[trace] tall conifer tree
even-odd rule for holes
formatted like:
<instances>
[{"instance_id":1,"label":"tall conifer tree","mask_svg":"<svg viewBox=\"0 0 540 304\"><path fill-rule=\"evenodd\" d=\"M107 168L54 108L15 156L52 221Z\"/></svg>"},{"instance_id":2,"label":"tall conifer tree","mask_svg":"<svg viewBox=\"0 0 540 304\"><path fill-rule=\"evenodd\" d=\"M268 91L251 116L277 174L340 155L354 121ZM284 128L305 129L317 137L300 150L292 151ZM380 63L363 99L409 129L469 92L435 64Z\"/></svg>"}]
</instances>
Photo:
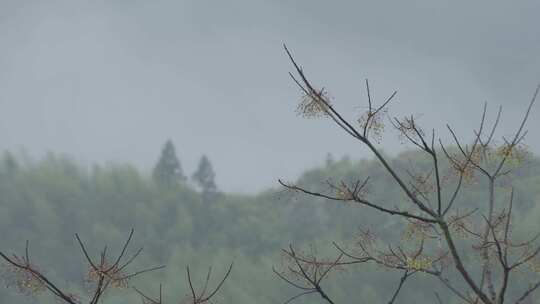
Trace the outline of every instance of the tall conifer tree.
<instances>
[{"instance_id":1,"label":"tall conifer tree","mask_svg":"<svg viewBox=\"0 0 540 304\"><path fill-rule=\"evenodd\" d=\"M174 145L171 140L167 140L163 147L160 157L153 171L153 177L156 182L161 185L168 186L172 186L186 180L180 162L177 157Z\"/></svg>"},{"instance_id":2,"label":"tall conifer tree","mask_svg":"<svg viewBox=\"0 0 540 304\"><path fill-rule=\"evenodd\" d=\"M192 178L202 190L203 200L208 200L214 197L218 192L217 187L215 181L215 173L211 164L211 163L206 155L203 155L200 160L197 171L192 175Z\"/></svg>"}]
</instances>

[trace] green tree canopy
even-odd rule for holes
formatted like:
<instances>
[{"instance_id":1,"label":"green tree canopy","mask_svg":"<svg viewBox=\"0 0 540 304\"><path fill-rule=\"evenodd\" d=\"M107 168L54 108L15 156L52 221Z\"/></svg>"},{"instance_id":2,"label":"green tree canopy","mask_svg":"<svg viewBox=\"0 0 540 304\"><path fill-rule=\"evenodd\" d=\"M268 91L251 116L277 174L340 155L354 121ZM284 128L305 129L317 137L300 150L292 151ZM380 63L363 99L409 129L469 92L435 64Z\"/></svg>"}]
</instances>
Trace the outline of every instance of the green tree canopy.
<instances>
[{"instance_id":1,"label":"green tree canopy","mask_svg":"<svg viewBox=\"0 0 540 304\"><path fill-rule=\"evenodd\" d=\"M203 155L200 160L198 165L198 169L193 173L192 178L202 190L203 198L208 198L213 195L217 193L217 187L215 181L215 173L213 169L212 165L210 161L206 155Z\"/></svg>"},{"instance_id":2,"label":"green tree canopy","mask_svg":"<svg viewBox=\"0 0 540 304\"><path fill-rule=\"evenodd\" d=\"M171 186L179 183L186 180L180 162L177 157L174 145L171 140L167 140L162 149L161 155L153 171L153 177L156 182L161 185L167 186Z\"/></svg>"}]
</instances>

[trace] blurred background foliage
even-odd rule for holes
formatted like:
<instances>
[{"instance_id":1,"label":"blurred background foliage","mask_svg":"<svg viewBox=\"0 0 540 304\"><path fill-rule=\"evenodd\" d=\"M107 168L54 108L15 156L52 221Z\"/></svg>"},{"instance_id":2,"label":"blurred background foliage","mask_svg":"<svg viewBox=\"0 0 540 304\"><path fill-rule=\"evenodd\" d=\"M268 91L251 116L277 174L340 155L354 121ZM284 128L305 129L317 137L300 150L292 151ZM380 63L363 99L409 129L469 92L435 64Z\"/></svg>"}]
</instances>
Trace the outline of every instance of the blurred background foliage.
<instances>
[{"instance_id":1,"label":"blurred background foliage","mask_svg":"<svg viewBox=\"0 0 540 304\"><path fill-rule=\"evenodd\" d=\"M160 172L146 173L128 164L113 163L86 168L68 157L50 153L39 161L5 152L0 159L0 242L2 252L24 253L25 239L30 241L30 252L34 263L61 286L72 292L84 293L84 276L88 268L73 236L77 232L86 243L91 254L97 255L104 245L109 245L112 255L120 249L131 228L135 228L135 236L130 248L132 252L141 246L145 249L133 266L145 267L166 264L166 269L144 275L129 283L150 295L157 295L159 284L163 283L164 303L178 303L188 292L184 266L188 265L202 283L208 266L212 266L217 280L231 262L235 262L232 273L215 302L220 303L281 303L296 292L272 274L272 266L280 267L280 249L292 243L297 248L317 248L318 253L332 255L332 241L350 243L360 227L372 227L381 238L391 241L400 236L406 225L405 221L346 203L320 200L296 193L285 192L277 185L255 195L219 192L213 180L215 173L209 167L209 159L203 160L204 178L194 173L199 182L186 179L183 172L164 178ZM375 160L353 160L348 157L336 160L329 155L323 165L306 171L295 183L309 189L324 191L328 188L326 181L352 181L371 176L368 197L388 206L406 206L407 202L394 183ZM364 264L336 273L324 286L337 303L351 303L360 300L366 303L386 303L400 275L373 265ZM511 179L516 191L515 204L516 233L524 236L540 230L540 186L540 159L530 154L522 166L513 171ZM417 275L407 283L397 303L435 303L434 290L447 299L452 298L441 285L428 277ZM471 208L488 197L481 182L472 182L465 188L456 205L463 210ZM2 288L0 292L0 303L54 303L53 299L44 293L21 297L16 288ZM421 169L429 165L423 155L417 152L407 151L390 160L395 167L403 169L412 164ZM127 304L141 302L133 290L112 290L103 303ZM321 299L315 296L299 299L297 303L320 303ZM534 273L512 278L527 283ZM502 183L496 191L506 191ZM180 169L179 162L172 161L173 165ZM4 285L11 285L10 280L3 280ZM209 196L205 189L215 194Z\"/></svg>"}]
</instances>

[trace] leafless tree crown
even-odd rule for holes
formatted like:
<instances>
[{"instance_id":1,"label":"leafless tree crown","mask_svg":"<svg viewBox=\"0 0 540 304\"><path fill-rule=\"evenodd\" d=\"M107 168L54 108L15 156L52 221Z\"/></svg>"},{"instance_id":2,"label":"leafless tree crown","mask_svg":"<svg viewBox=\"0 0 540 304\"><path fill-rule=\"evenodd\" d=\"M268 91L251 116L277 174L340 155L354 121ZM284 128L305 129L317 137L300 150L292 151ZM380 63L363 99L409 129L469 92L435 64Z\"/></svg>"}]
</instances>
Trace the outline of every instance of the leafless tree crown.
<instances>
[{"instance_id":1,"label":"leafless tree crown","mask_svg":"<svg viewBox=\"0 0 540 304\"><path fill-rule=\"evenodd\" d=\"M369 198L366 189L370 182L370 177L350 183L342 181L338 183L327 182L331 191L319 192L279 180L280 184L290 191L335 201L349 202L389 215L402 217L406 222L401 244L388 244L380 239L372 229L362 229L352 248L333 243L337 253L336 258L324 262L310 255L301 254L291 246L283 252L289 257L290 263L281 270L274 270L280 278L301 292L286 302L308 294L318 294L329 303L335 303L320 285L331 271L344 266L372 262L401 272L396 288L388 303L394 303L406 280L410 277L419 273L436 278L457 297L469 304L482 303L488 304L521 303L540 287L540 281L524 286L513 286L521 295L507 300L507 292L511 284L510 274L519 269L536 271L540 268L538 258L540 251L537 241L540 233L525 241L516 240L512 235L512 212L515 193L511 186L505 194L507 202L503 207L496 204L496 182L525 160L528 153L523 141L527 133L525 125L538 94L540 86L536 88L517 130L510 138L502 137L502 144L495 144L494 136L502 113L501 106L491 127L486 126L487 104L483 109L478 128L474 130L472 143L466 144L460 140L453 127L446 125L456 148L450 148L437 138L434 130L426 132L418 125L414 116L394 117L390 119L391 125L399 132L400 136L430 158L431 168L428 172L416 172L406 169L406 175L394 168L377 146L384 130L383 118L388 116L388 106L396 97L395 91L378 105L372 100L369 83L365 81L368 108L354 123L345 118L328 99L326 90L315 87L310 81L287 47L283 46L295 70L289 75L302 93L302 98L297 110L304 117L327 117L345 132L368 148L407 198L409 204L407 208L388 207ZM482 177L488 181L487 198L484 204L475 209L458 208L455 204L464 184L474 181ZM457 240L470 239L474 253L480 257L479 267L470 264L463 254L466 249L459 248ZM458 274L459 282L450 280L447 275L453 267ZM442 298L436 293L435 298L442 304Z\"/></svg>"},{"instance_id":2,"label":"leafless tree crown","mask_svg":"<svg viewBox=\"0 0 540 304\"><path fill-rule=\"evenodd\" d=\"M81 295L68 292L54 282L30 260L29 245L27 240L24 255L13 254L11 257L1 252L0 256L8 264L4 271L4 279L14 285L21 294L28 295L36 295L42 292L48 292L61 302L71 304L80 304L84 303L95 304L99 303L106 291L111 288L133 288L140 296L143 304L162 304L162 286L159 287L159 294L157 298L153 298L147 295L135 286L131 286L130 281L135 277L146 273L164 268L166 266L158 266L130 272L126 270L140 254L143 248L140 248L128 257L127 250L133 236L134 230L132 229L118 256L111 258L108 254L108 249L106 245L97 259L92 259L85 244L77 233L75 236L81 250L89 265L85 280L88 290L88 295L85 300ZM211 279L212 267L208 271L202 289L197 292L194 287L189 267L186 267L187 279L190 294L184 298L183 303L196 304L212 303L211 301L222 287L232 271L233 263L231 263L225 274L214 288L210 289L209 283Z\"/></svg>"}]
</instances>

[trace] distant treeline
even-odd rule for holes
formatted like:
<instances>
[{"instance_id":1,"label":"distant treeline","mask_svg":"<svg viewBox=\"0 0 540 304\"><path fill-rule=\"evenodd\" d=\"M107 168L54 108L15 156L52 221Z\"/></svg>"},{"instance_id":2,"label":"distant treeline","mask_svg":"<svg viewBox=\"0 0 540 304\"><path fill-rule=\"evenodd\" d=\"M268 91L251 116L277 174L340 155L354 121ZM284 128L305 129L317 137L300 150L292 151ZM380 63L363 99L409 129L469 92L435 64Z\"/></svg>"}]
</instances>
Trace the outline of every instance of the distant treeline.
<instances>
[{"instance_id":1,"label":"distant treeline","mask_svg":"<svg viewBox=\"0 0 540 304\"><path fill-rule=\"evenodd\" d=\"M406 226L403 221L349 204L309 198L299 193L284 192L277 184L256 195L244 195L219 192L214 179L215 174L207 157L202 157L197 171L188 179L184 174L171 142L167 142L153 172L142 172L130 165L122 164L96 165L86 169L67 157L50 154L40 160L30 160L5 152L0 158L0 245L3 252L22 252L28 239L33 262L62 285L75 292L84 293L84 278L87 266L75 241L74 233L78 233L85 241L92 254L96 254L106 243L112 251L119 250L130 229L136 229L131 251L143 245L144 250L136 264L142 266L165 264L167 269L140 277L130 283L153 295L161 282L168 303L175 303L187 293L184 271L186 264L202 278L210 265L218 272L224 271L231 261L236 262L233 271L223 289L219 303L280 303L295 292L272 274L272 266L280 267L281 260L280 249L292 243L299 248L333 254L331 242L352 243L359 226L371 226L383 236ZM325 179L352 180L370 176L369 196L390 206L406 206L407 202L394 183L374 160L355 161L345 158L336 161L329 157L324 165L307 171L295 182L305 187L329 192ZM396 285L395 274L364 264L355 271L344 271L328 282L327 290L339 303L384 303L387 299L388 288ZM516 212L525 228L517 233L526 234L531 231L539 231L540 205L540 159L530 156L525 165L515 170L510 177L516 190ZM408 303L434 303L433 290L447 296L447 291L436 282L419 278L408 283L401 296ZM0 303L55 303L49 296L19 296L16 288L1 288ZM471 182L456 203L464 209L473 208L476 202L485 198L481 185ZM411 162L421 169L426 160L420 153L406 152L391 160L395 166L404 170ZM103 303L127 304L141 302L131 289L110 293ZM302 299L299 303L318 303L319 297ZM9 275L4 273L5 284L9 286ZM504 184L496 191L506 191Z\"/></svg>"}]
</instances>

